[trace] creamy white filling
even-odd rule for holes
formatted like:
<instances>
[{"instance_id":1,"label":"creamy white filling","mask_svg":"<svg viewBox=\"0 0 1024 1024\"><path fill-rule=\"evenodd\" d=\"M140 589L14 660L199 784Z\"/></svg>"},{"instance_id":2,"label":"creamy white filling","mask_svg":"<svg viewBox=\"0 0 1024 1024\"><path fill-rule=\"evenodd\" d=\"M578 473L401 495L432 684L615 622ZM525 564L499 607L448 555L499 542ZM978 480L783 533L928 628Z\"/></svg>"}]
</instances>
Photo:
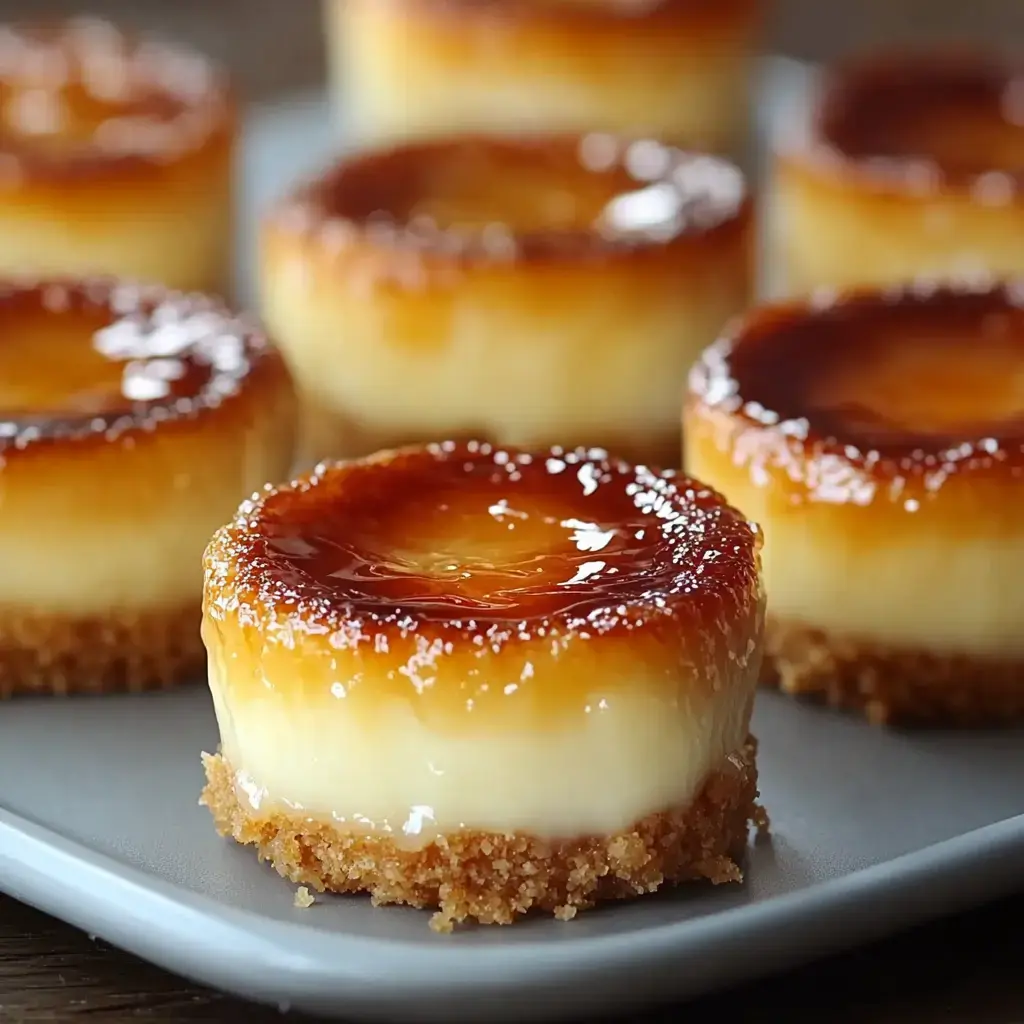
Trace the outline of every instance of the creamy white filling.
<instances>
[{"instance_id":1,"label":"creamy white filling","mask_svg":"<svg viewBox=\"0 0 1024 1024\"><path fill-rule=\"evenodd\" d=\"M881 285L921 278L969 278L987 272L995 276L1014 276L1024 272L1024 252L1019 243L1022 220L1017 208L1006 204L986 206L967 197L937 197L924 203L912 196L902 203L874 206L870 195L864 196L806 179L802 173L783 170L777 177L776 194L769 205L772 221L770 232L779 260L780 290L795 295L823 287L849 287L859 285Z\"/></svg>"},{"instance_id":2,"label":"creamy white filling","mask_svg":"<svg viewBox=\"0 0 1024 1024\"><path fill-rule=\"evenodd\" d=\"M124 522L81 525L76 514L50 524L39 524L36 532L5 528L0 499L0 604L49 614L102 615L110 610L176 608L193 601L198 609L202 591L201 556L210 536L230 513L230 501L200 516L176 517L170 512L166 521L151 522L134 529ZM81 517L89 516L87 508L81 508Z\"/></svg>"},{"instance_id":3,"label":"creamy white filling","mask_svg":"<svg viewBox=\"0 0 1024 1024\"><path fill-rule=\"evenodd\" d=\"M675 704L641 681L632 692L603 696L597 688L589 705L561 728L446 734L429 729L417 716L415 701L384 703L370 716L348 714L343 698L306 707L295 699L277 697L271 685L261 694L248 687L244 700L233 700L226 678L233 662L215 651L210 661L210 683L220 729L223 754L235 770L241 797L256 812L285 808L362 831L385 833L412 847L461 829L501 832L519 830L550 839L615 833L649 814L690 804L708 775L746 742L753 695L754 675L745 669L713 696L696 696Z\"/></svg>"},{"instance_id":4,"label":"creamy white filling","mask_svg":"<svg viewBox=\"0 0 1024 1024\"><path fill-rule=\"evenodd\" d=\"M674 63L667 60L661 46L652 51L643 39L622 41L614 74L599 76L586 67L577 72L573 61L512 60L501 50L496 60L482 49L479 61L450 60L443 47L434 48L432 35L385 16L354 9L347 20L337 4L328 38L334 89L347 110L347 120L365 140L493 131L496 123L521 130L584 131L595 129L643 134L726 152L741 142L749 116L749 58L742 34L725 46L708 41ZM585 45L569 38L567 46Z\"/></svg>"},{"instance_id":5,"label":"creamy white filling","mask_svg":"<svg viewBox=\"0 0 1024 1024\"><path fill-rule=\"evenodd\" d=\"M763 557L769 615L860 641L933 652L997 658L1024 658L1024 596L1019 585L1024 566L1024 541L1009 539L944 543L943 538L924 535L917 541L900 545L877 545L869 550L840 536L816 544L805 525L795 519L790 523L765 523L766 544Z\"/></svg>"},{"instance_id":6,"label":"creamy white filling","mask_svg":"<svg viewBox=\"0 0 1024 1024\"><path fill-rule=\"evenodd\" d=\"M112 194L101 197L92 227L84 228L79 220L62 217L59 210L47 215L32 216L17 208L10 215L0 205L0 230L5 241L0 256L0 276L23 274L76 276L99 272L134 280L157 281L172 289L206 291L224 288L230 268L231 208L225 188L216 181L204 192L192 187L182 196L163 193L155 182L143 214L118 206Z\"/></svg>"},{"instance_id":7,"label":"creamy white filling","mask_svg":"<svg viewBox=\"0 0 1024 1024\"><path fill-rule=\"evenodd\" d=\"M973 537L923 510L902 510L913 530L889 531L873 509L863 509L864 517L875 516L877 529L844 530L849 512L823 502L792 506L768 484L762 488L748 479L741 468L723 471L720 454L705 460L699 443L688 449L688 470L723 491L728 500L761 525L765 536L762 563L770 617L855 641L944 654L999 659L1024 658L1024 591L1019 584L1024 570L1024 540L999 510L992 510L991 536L984 536L984 522L976 524Z\"/></svg>"},{"instance_id":8,"label":"creamy white filling","mask_svg":"<svg viewBox=\"0 0 1024 1024\"><path fill-rule=\"evenodd\" d=\"M506 294L480 293L471 282L447 295L444 310L426 309L418 320L415 299L401 316L386 302L353 286L335 292L329 302L307 293L308 270L302 258L273 260L264 265L263 314L271 334L278 340L301 387L322 405L344 414L364 428L425 435L480 431L502 444L550 443L553 438L619 435L641 437L664 431L678 431L681 383L690 364L746 301L742 260L736 251L715 251L687 282L667 283L657 302L637 304L632 279L595 282L554 311L531 295L530 276Z\"/></svg>"}]
</instances>

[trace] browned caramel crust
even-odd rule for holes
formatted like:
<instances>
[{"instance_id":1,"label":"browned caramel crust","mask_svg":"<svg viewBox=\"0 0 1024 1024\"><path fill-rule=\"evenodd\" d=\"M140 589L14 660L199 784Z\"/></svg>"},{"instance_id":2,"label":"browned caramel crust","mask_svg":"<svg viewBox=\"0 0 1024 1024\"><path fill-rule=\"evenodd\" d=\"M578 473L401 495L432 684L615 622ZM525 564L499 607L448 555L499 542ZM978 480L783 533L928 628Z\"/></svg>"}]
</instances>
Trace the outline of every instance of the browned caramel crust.
<instances>
[{"instance_id":1,"label":"browned caramel crust","mask_svg":"<svg viewBox=\"0 0 1024 1024\"><path fill-rule=\"evenodd\" d=\"M196 679L206 660L199 630L200 612L197 602L181 608L135 612L116 612L83 620L7 607L0 612L0 700L19 695L65 695L90 693L133 692L163 688L190 678Z\"/></svg>"},{"instance_id":2,"label":"browned caramel crust","mask_svg":"<svg viewBox=\"0 0 1024 1024\"><path fill-rule=\"evenodd\" d=\"M922 281L912 285L825 295L763 307L736 322L703 355L691 371L687 401L694 413L713 423L718 445L756 477L782 470L794 501L809 499L866 506L876 499L915 503L934 496L948 479L969 475L974 480L1001 480L1018 476L1024 466L1024 420L993 417L955 429L928 431L879 419L862 422L863 411L816 407L807 397L815 381L834 379L852 359L869 359L881 336L890 349L903 331L917 338L930 331L939 339L955 334L962 349L1000 325L1007 346L1017 346L1024 360L1024 282L942 284ZM934 403L941 407L945 396L936 394ZM937 340L935 359L943 357Z\"/></svg>"},{"instance_id":3,"label":"browned caramel crust","mask_svg":"<svg viewBox=\"0 0 1024 1024\"><path fill-rule=\"evenodd\" d=\"M0 95L21 91L59 96L67 89L79 90L101 115L92 137L56 146L40 146L31 131L24 134L9 122L0 127L0 186L31 184L55 195L75 182L104 182L124 187L140 177L165 176L168 168L212 149L219 152L232 144L238 113L225 73L198 53L136 37L98 19L82 19L0 27Z\"/></svg>"},{"instance_id":4,"label":"browned caramel crust","mask_svg":"<svg viewBox=\"0 0 1024 1024\"><path fill-rule=\"evenodd\" d=\"M751 824L766 828L767 820L757 804L756 742L752 739L709 777L692 805L649 816L620 834L548 842L529 835L469 832L443 836L420 851L402 849L388 838L349 835L330 823L312 822L300 814L284 811L258 812L240 802L232 770L221 755L203 755L208 782L200 801L210 809L219 833L255 847L261 861L269 861L282 876L320 891L370 894L375 904L395 903L437 910L430 926L443 933L468 920L488 924L509 924L532 909L547 911L566 921L602 900L632 898L681 881L706 880L716 884L743 880L738 862L747 845Z\"/></svg>"},{"instance_id":5,"label":"browned caramel crust","mask_svg":"<svg viewBox=\"0 0 1024 1024\"><path fill-rule=\"evenodd\" d=\"M576 31L619 33L638 23L646 30L687 29L693 31L703 26L748 19L762 10L763 0L396 0L418 15L459 20L476 19L491 22L498 20L535 22Z\"/></svg>"},{"instance_id":6,"label":"browned caramel crust","mask_svg":"<svg viewBox=\"0 0 1024 1024\"><path fill-rule=\"evenodd\" d=\"M425 652L434 643L445 649L482 645L496 653L505 645L577 636L616 635L631 638L640 627L654 635L720 635L724 624L761 615L760 533L717 493L676 472L633 467L597 450L495 448L486 443L444 443L380 453L364 460L323 464L306 476L244 502L234 521L216 533L204 555L204 607L212 618L233 617L290 635L337 636L340 647L377 646L389 635L396 649L413 638ZM573 579L577 568L559 576L559 585L520 586L499 592L499 598L465 592L450 581L387 572L360 559L381 557L359 547L360 527L390 515L387 543L402 545L412 524L445 494L444 509L466 492L474 496L466 508L490 521L489 505L501 501L525 503L527 509L550 499L556 516L631 527L601 551L601 570ZM556 571L575 565L556 556Z\"/></svg>"},{"instance_id":7,"label":"browned caramel crust","mask_svg":"<svg viewBox=\"0 0 1024 1024\"><path fill-rule=\"evenodd\" d=\"M955 163L936 152L911 152L901 139L925 113L955 108L961 117L969 110L979 123L1004 123L1007 131L1024 132L1020 113L1024 105L1024 67L982 51L953 47L929 51L897 51L857 58L836 65L826 77L805 138L798 131L783 148L783 160L796 170L801 168L858 189L917 198L949 193L965 194L989 205L1023 201L1024 193L1024 163L1013 166L978 166L980 155L969 142Z\"/></svg>"},{"instance_id":8,"label":"browned caramel crust","mask_svg":"<svg viewBox=\"0 0 1024 1024\"><path fill-rule=\"evenodd\" d=\"M387 278L420 288L431 275L469 264L509 265L524 262L546 263L616 258L706 244L747 231L754 212L742 173L731 163L710 155L690 153L649 140L631 140L596 134L508 138L469 136L454 140L417 141L346 157L313 182L306 183L272 213L268 225L271 232L306 240L337 261L356 251L361 256L360 273L373 279ZM563 191L573 192L595 175L608 177L611 204L643 190L656 189L671 197L666 214L652 222L616 226L611 218L586 229L519 231L497 219L479 231L459 229L407 217L409 209L429 196L429 178L464 160L484 162L489 168L544 168L560 178Z\"/></svg>"},{"instance_id":9,"label":"browned caramel crust","mask_svg":"<svg viewBox=\"0 0 1024 1024\"><path fill-rule=\"evenodd\" d=\"M123 407L89 416L55 416L21 415L0 420L0 472L10 472L14 465L32 457L52 458L65 455L81 458L98 448L115 447L130 438L133 443L153 443L152 439L193 433L207 416L230 415L240 403L242 392L278 395L291 389L283 359L258 326L208 296L174 292L155 286L130 284L100 277L89 279L52 279L40 282L0 282L0 326L10 317L16 332L19 315L47 310L107 316L106 328L121 332L130 350L124 362L175 359L185 367L184 381L197 380L195 389L183 394L178 388L166 398L149 401L125 401ZM92 345L94 340L86 331L81 344Z\"/></svg>"},{"instance_id":10,"label":"browned caramel crust","mask_svg":"<svg viewBox=\"0 0 1024 1024\"><path fill-rule=\"evenodd\" d=\"M862 712L871 722L881 725L930 725L979 726L1019 721L1024 714L1024 661L989 661L983 658L890 647L827 634L812 628L784 623L769 617L766 629L762 682L791 695L820 698L832 706Z\"/></svg>"}]
</instances>

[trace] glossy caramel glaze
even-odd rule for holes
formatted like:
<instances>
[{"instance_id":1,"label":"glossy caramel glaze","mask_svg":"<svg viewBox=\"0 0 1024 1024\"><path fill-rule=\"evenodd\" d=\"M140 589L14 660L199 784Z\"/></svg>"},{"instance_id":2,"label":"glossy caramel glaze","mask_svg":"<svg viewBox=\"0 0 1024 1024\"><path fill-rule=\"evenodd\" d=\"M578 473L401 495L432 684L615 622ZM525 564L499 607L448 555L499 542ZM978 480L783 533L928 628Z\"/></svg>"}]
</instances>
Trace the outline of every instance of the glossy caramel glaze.
<instances>
[{"instance_id":1,"label":"glossy caramel glaze","mask_svg":"<svg viewBox=\"0 0 1024 1024\"><path fill-rule=\"evenodd\" d=\"M294 606L329 624L453 625L457 629L503 625L533 632L556 624L601 632L656 621L680 613L702 615L704 607L750 587L756 580L757 530L714 493L688 478L610 461L602 450L524 452L467 442L408 449L359 462L321 466L314 474L243 505L236 522L214 542L207 557L208 582L215 585L228 560L235 565L231 600L257 600L274 608Z\"/></svg>"},{"instance_id":2,"label":"glossy caramel glaze","mask_svg":"<svg viewBox=\"0 0 1024 1024\"><path fill-rule=\"evenodd\" d=\"M299 191L274 214L273 225L287 234L317 237L326 251L340 256L362 242L380 252L381 271L391 261L391 273L409 280L427 259L452 266L464 261L511 265L523 261L566 261L652 249L734 228L749 219L750 203L742 174L730 163L710 156L688 153L648 140L628 141L604 134L508 139L478 136L438 142L412 143L351 156Z\"/></svg>"},{"instance_id":3,"label":"glossy caramel glaze","mask_svg":"<svg viewBox=\"0 0 1024 1024\"><path fill-rule=\"evenodd\" d=\"M1024 183L1024 76L1019 66L1010 65L990 54L956 51L893 53L840 65L827 77L812 122L808 149L792 155L828 172L849 175L864 186L885 191L894 190L920 197L948 190L967 191L983 205L999 205L1015 201Z\"/></svg>"},{"instance_id":4,"label":"glossy caramel glaze","mask_svg":"<svg viewBox=\"0 0 1024 1024\"><path fill-rule=\"evenodd\" d=\"M611 460L602 451L497 449L485 444L448 442L319 467L314 474L243 503L236 520L216 534L205 554L204 638L234 699L271 699L271 690L299 700L334 702L345 695L347 715L383 699L420 695L418 716L435 729L538 728L589 710L589 701L622 687L638 692L714 695L749 661L759 660L763 610L757 529L704 486L670 472L658 473Z\"/></svg>"},{"instance_id":5,"label":"glossy caramel glaze","mask_svg":"<svg viewBox=\"0 0 1024 1024\"><path fill-rule=\"evenodd\" d=\"M235 112L226 80L208 61L190 52L128 36L106 22L85 19L0 28L0 182L17 183L23 180L56 187L71 180L113 176L122 180L176 162L233 133Z\"/></svg>"},{"instance_id":6,"label":"glossy caramel glaze","mask_svg":"<svg viewBox=\"0 0 1024 1024\"><path fill-rule=\"evenodd\" d=\"M11 462L55 447L118 444L125 436L167 430L174 424L186 424L234 397L247 381L287 377L280 358L259 330L207 297L100 279L7 283L0 285L0 465L11 471Z\"/></svg>"},{"instance_id":7,"label":"glossy caramel glaze","mask_svg":"<svg viewBox=\"0 0 1024 1024\"><path fill-rule=\"evenodd\" d=\"M989 282L975 286L927 284L835 296L822 293L812 300L766 307L754 313L709 349L691 372L689 401L739 466L746 466L756 483L772 474L789 488L791 501L806 497L821 502L861 505L892 499L914 513L956 476L999 481L1024 470L1024 284Z\"/></svg>"}]
</instances>

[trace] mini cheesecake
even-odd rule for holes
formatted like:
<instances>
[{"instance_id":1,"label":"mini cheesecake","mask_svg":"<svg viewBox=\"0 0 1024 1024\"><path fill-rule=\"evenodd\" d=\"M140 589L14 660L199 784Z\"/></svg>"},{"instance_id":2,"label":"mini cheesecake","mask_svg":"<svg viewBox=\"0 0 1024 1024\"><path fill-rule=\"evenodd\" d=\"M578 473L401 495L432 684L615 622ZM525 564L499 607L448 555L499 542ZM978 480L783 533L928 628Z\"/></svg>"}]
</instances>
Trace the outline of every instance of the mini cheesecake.
<instances>
[{"instance_id":1,"label":"mini cheesecake","mask_svg":"<svg viewBox=\"0 0 1024 1024\"><path fill-rule=\"evenodd\" d=\"M294 397L285 365L262 336L209 299L98 279L54 280L42 283L0 284L0 660L0 695L138 690L169 684L203 667L205 656L199 633L202 586L201 556L210 535L245 495L288 469L292 450Z\"/></svg>"},{"instance_id":2,"label":"mini cheesecake","mask_svg":"<svg viewBox=\"0 0 1024 1024\"><path fill-rule=\"evenodd\" d=\"M860 292L764 308L713 346L693 370L684 420L687 471L707 480L764 528L764 571L769 604L765 676L789 694L819 694L835 705L862 709L874 722L909 721L962 724L1018 718L1024 711L1024 528L1019 511L1024 497L1024 285L931 286Z\"/></svg>"},{"instance_id":3,"label":"mini cheesecake","mask_svg":"<svg viewBox=\"0 0 1024 1024\"><path fill-rule=\"evenodd\" d=\"M308 466L323 458L359 457L378 450L445 437L484 439L500 445L598 444L636 463L679 466L679 396L688 368L730 317L747 306L753 283L752 214L743 176L733 165L709 156L688 154L654 142L590 135L526 140L476 137L375 150L346 159L298 190L268 217L262 234L262 312L272 336L281 345L302 393L305 409L301 456Z\"/></svg>"},{"instance_id":4,"label":"mini cheesecake","mask_svg":"<svg viewBox=\"0 0 1024 1024\"><path fill-rule=\"evenodd\" d=\"M1020 67L1010 67L979 55L932 52L875 57L841 66L828 75L809 125L783 139L776 161L773 212L778 273L782 287L792 294L809 293L818 287L882 286L930 277L959 277L984 271L1008 276L1024 272L1024 76Z\"/></svg>"},{"instance_id":5,"label":"mini cheesecake","mask_svg":"<svg viewBox=\"0 0 1024 1024\"><path fill-rule=\"evenodd\" d=\"M334 89L348 129L366 142L496 131L519 133L601 131L650 135L683 146L736 157L744 152L751 119L751 67L762 14L763 0L327 0L328 42Z\"/></svg>"},{"instance_id":6,"label":"mini cheesecake","mask_svg":"<svg viewBox=\"0 0 1024 1024\"><path fill-rule=\"evenodd\" d=\"M760 819L750 718L761 659L763 612L758 530L703 485L671 472L629 467L596 450L522 450L449 442L321 466L314 474L256 496L213 539L206 553L204 634L221 741L220 754L204 756L208 781L203 797L221 833L254 848L285 877L318 890L370 893L376 902L436 908L432 926L444 932L465 919L506 924L535 907L565 919L603 899L633 897L682 880L737 881L751 823Z\"/></svg>"},{"instance_id":7,"label":"mini cheesecake","mask_svg":"<svg viewBox=\"0 0 1024 1024\"><path fill-rule=\"evenodd\" d=\"M64 275L105 274L160 283L176 289L224 293L230 285L232 222L232 169L237 117L227 85L216 69L198 55L124 35L110 24L88 20L32 26L0 26L0 274Z\"/></svg>"}]
</instances>

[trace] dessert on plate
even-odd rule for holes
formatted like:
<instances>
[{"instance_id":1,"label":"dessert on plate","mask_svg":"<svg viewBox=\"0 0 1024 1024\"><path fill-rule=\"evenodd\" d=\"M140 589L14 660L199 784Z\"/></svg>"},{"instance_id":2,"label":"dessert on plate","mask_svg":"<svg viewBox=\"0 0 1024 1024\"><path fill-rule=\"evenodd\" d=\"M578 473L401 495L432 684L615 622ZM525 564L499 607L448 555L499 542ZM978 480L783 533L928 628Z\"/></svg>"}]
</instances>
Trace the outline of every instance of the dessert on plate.
<instances>
[{"instance_id":1,"label":"dessert on plate","mask_svg":"<svg viewBox=\"0 0 1024 1024\"><path fill-rule=\"evenodd\" d=\"M790 293L807 293L820 286L882 285L931 276L961 277L986 271L1004 275L1024 273L1024 249L1019 243L1024 227L1024 77L1020 68L981 54L957 50L886 54L854 60L828 73L809 123L781 142L775 165L773 211L780 283Z\"/></svg>"},{"instance_id":2,"label":"dessert on plate","mask_svg":"<svg viewBox=\"0 0 1024 1024\"><path fill-rule=\"evenodd\" d=\"M128 35L104 21L77 19L64 22L0 26L0 274L77 275L98 273L159 282L176 289L224 293L230 286L232 230L232 181L237 112L222 74L199 54Z\"/></svg>"},{"instance_id":3,"label":"dessert on plate","mask_svg":"<svg viewBox=\"0 0 1024 1024\"><path fill-rule=\"evenodd\" d=\"M1024 284L920 284L914 286L831 295L763 308L710 348L693 370L684 420L687 471L706 480L765 529L764 574L769 601L766 631L766 678L790 694L818 694L836 705L862 709L873 721L963 724L1009 720L1024 713L1024 590L1018 558L1024 558L1020 510L1024 487Z\"/></svg>"},{"instance_id":4,"label":"dessert on plate","mask_svg":"<svg viewBox=\"0 0 1024 1024\"><path fill-rule=\"evenodd\" d=\"M244 495L288 469L292 449L294 397L285 365L262 336L210 299L100 279L52 279L41 282L0 283L0 673L0 695L138 690L171 684L205 663L199 630L202 587L201 556L210 534Z\"/></svg>"},{"instance_id":5,"label":"dessert on plate","mask_svg":"<svg viewBox=\"0 0 1024 1024\"><path fill-rule=\"evenodd\" d=\"M631 461L671 467L679 464L679 395L689 366L730 317L747 306L753 285L753 218L743 176L733 165L712 156L686 153L653 141L592 135L534 138L466 137L367 151L344 159L283 201L265 221L261 247L261 308L270 333L282 347L304 399L301 457L307 464L445 437L485 439L500 445L598 444Z\"/></svg>"},{"instance_id":6,"label":"dessert on plate","mask_svg":"<svg viewBox=\"0 0 1024 1024\"><path fill-rule=\"evenodd\" d=\"M655 136L678 145L738 157L744 152L751 119L751 73L763 10L762 0L327 0L327 35L335 96L345 113L346 129L367 141L483 132L581 132L594 130Z\"/></svg>"},{"instance_id":7,"label":"dessert on plate","mask_svg":"<svg viewBox=\"0 0 1024 1024\"><path fill-rule=\"evenodd\" d=\"M566 918L602 899L633 897L682 880L737 881L751 823L759 820L754 742L748 731L761 657L763 610L758 530L704 485L672 472L633 468L595 450L521 450L447 441L319 467L313 474L253 497L213 539L205 555L205 637L221 752L204 756L208 782L202 798L222 833L254 848L285 877L319 891L369 892L376 902L435 908L432 926L445 932L461 920L506 924L535 907Z\"/></svg>"}]
</instances>

